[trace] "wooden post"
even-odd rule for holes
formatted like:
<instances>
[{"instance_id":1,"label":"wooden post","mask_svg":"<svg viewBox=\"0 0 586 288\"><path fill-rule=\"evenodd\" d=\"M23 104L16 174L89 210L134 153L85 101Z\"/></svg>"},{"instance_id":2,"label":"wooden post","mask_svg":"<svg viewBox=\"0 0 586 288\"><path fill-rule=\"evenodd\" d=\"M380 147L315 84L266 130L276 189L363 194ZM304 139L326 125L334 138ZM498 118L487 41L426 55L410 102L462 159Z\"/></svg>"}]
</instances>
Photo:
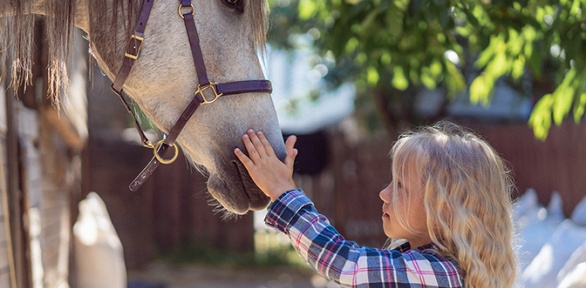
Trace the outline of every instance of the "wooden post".
<instances>
[{"instance_id":1,"label":"wooden post","mask_svg":"<svg viewBox=\"0 0 586 288\"><path fill-rule=\"evenodd\" d=\"M26 268L25 253L22 216L22 208L21 204L22 196L19 183L20 173L19 167L18 136L17 123L15 113L16 108L14 90L10 88L6 90L6 110L7 132L6 136L7 164L7 189L8 195L9 211L4 211L9 218L11 230L12 241L12 247L8 247L9 249L8 253L12 253L14 261L15 279L11 281L18 287L23 287Z\"/></svg>"}]
</instances>

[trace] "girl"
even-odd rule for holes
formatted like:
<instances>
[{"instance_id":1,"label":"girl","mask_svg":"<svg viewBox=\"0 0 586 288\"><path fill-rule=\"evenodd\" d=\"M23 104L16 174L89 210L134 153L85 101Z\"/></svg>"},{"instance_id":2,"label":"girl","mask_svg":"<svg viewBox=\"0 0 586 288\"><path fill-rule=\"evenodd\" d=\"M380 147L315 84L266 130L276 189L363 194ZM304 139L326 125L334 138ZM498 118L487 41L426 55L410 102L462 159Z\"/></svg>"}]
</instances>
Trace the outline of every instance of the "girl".
<instances>
[{"instance_id":1,"label":"girl","mask_svg":"<svg viewBox=\"0 0 586 288\"><path fill-rule=\"evenodd\" d=\"M355 243L344 239L315 208L313 204L295 184L292 178L294 160L297 154L294 136L287 138L286 145L288 154L283 164L278 158L262 133L250 130L242 137L248 156L237 148L235 153L260 189L272 200L265 222L288 235L292 244L307 263L320 274L345 286L386 287L512 287L516 274L516 260L512 245L513 231L510 196L512 186L505 164L489 144L458 126L447 122L441 122L432 127L424 127L401 136L390 152L392 160L392 182L378 194L382 201L382 218L384 234L393 239L386 249L376 249L359 246Z\"/></svg>"}]
</instances>

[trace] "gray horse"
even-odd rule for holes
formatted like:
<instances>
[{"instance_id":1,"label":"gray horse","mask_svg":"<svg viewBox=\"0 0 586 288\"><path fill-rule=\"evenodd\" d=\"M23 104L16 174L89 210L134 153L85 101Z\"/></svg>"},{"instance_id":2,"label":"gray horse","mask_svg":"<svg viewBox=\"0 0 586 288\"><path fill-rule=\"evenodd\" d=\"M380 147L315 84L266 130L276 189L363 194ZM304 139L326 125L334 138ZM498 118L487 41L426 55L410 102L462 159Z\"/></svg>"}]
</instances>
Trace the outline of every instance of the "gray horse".
<instances>
[{"instance_id":1,"label":"gray horse","mask_svg":"<svg viewBox=\"0 0 586 288\"><path fill-rule=\"evenodd\" d=\"M0 53L14 60L8 70L13 76L13 86L25 85L29 74L34 14L45 15L49 50L49 93L57 103L67 84L66 62L73 26L78 27L87 33L90 52L106 75L113 81L122 63L127 43L134 28L142 0L0 0L0 13L7 17L0 18ZM241 135L249 128L264 131L280 157L284 157L285 151L275 110L270 94L264 93L247 93L220 98L212 104L202 105L187 123L177 140L187 158L203 173L208 176L208 191L229 213L244 214L248 211L262 209L268 204L268 199L239 167L240 163L233 154L233 148L242 146ZM193 97L198 83L184 24L178 12L179 1L163 0L153 0L153 8L144 33L144 42L140 54L124 85L124 91L135 101L154 124L164 132L168 132ZM260 79L264 78L258 55L264 51L266 28L266 4L264 0L193 0L194 16L204 60L210 80L217 83Z\"/></svg>"}]
</instances>

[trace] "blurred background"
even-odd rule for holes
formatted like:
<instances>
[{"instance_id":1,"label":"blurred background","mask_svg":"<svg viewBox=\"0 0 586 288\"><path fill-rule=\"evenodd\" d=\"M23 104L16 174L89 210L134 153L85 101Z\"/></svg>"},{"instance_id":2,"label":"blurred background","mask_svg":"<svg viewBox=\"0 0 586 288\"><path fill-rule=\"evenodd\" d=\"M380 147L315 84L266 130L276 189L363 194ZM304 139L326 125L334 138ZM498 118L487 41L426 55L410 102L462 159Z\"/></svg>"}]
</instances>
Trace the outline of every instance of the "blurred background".
<instances>
[{"instance_id":1,"label":"blurred background","mask_svg":"<svg viewBox=\"0 0 586 288\"><path fill-rule=\"evenodd\" d=\"M267 78L273 82L273 99L284 137L297 134L299 154L294 178L337 229L347 238L366 246L381 247L386 239L381 228L379 191L390 182L389 150L400 133L408 129L446 119L470 128L490 142L508 163L514 177L517 227L521 264L519 276L520 286L551 287L581 287L562 284L566 276L586 267L586 219L582 200L585 196L586 128L582 120L586 103L586 27L582 14L586 1L481 1L271 0L267 51L259 53ZM264 210L232 219L225 219L210 206L204 178L183 159L157 170L137 193L126 188L153 155L142 147L127 111L110 89L111 82L88 57L87 42L80 31L75 37L76 51L71 65L70 90L59 114L46 97L46 61L42 31L39 27L33 87L17 91L5 89L0 102L0 134L2 149L3 232L0 242L0 286L6 287L16 279L20 287L83 287L81 277L119 279L99 287L337 287L309 270L298 258L285 237L263 226ZM88 240L100 248L84 251ZM83 237L95 232L107 236ZM92 266L92 260L110 265ZM153 135L162 135L151 126Z\"/></svg>"}]
</instances>

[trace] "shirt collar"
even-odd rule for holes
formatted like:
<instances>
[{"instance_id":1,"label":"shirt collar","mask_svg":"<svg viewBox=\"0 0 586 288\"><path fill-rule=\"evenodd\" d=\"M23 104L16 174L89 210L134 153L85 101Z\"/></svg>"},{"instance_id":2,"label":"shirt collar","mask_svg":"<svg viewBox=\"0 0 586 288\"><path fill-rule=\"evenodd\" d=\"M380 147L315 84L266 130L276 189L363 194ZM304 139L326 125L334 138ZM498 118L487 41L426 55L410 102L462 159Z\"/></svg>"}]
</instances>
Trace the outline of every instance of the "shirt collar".
<instances>
[{"instance_id":1,"label":"shirt collar","mask_svg":"<svg viewBox=\"0 0 586 288\"><path fill-rule=\"evenodd\" d=\"M411 246L409 242L405 242L393 250L396 250L402 253L404 253L410 250L411 250ZM424 245L417 248L415 249L421 251L422 251L436 247L431 243L428 244Z\"/></svg>"}]
</instances>

